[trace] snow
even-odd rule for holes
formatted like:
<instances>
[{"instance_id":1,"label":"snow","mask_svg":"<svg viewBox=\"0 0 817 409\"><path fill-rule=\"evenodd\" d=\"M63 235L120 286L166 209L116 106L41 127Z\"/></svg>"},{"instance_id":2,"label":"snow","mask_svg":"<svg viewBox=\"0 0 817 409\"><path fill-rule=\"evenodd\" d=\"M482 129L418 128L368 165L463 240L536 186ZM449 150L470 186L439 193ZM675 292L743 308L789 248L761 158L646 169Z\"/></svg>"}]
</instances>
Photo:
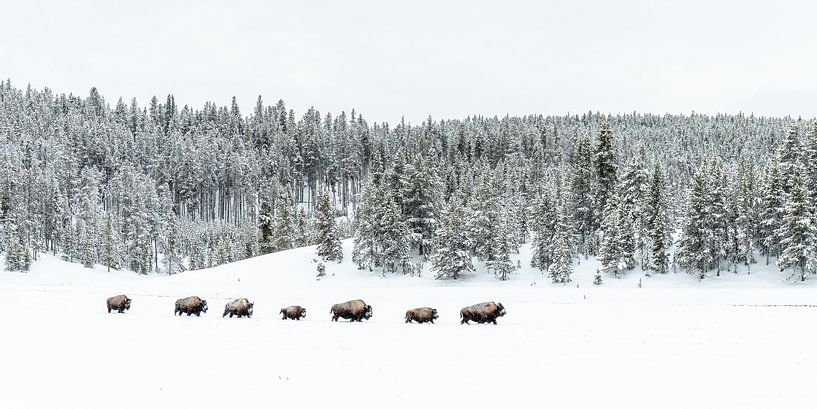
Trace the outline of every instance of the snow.
<instances>
[{"instance_id":1,"label":"snow","mask_svg":"<svg viewBox=\"0 0 817 409\"><path fill-rule=\"evenodd\" d=\"M258 407L519 407L738 408L814 408L813 385L817 360L813 345L815 307L814 277L803 283L786 281L773 264L755 264L751 275L727 272L701 280L684 273L649 276L631 270L619 280L605 273L602 286L591 285L597 266L593 259L574 266L573 284L552 286L546 277L528 269L500 283L479 264L478 271L457 282L433 280L433 276L380 278L380 272L358 271L350 261L351 242L345 241L344 264L326 263L327 277L317 281L313 247L296 249L213 268L170 276L138 276L133 273L88 269L44 254L29 273L0 272L0 352L0 407L18 408ZM502 301L508 312L496 325L459 325L459 308L488 300ZM361 323L330 322L330 305L358 297L373 305L374 317ZM210 310L201 317L173 316L174 300L196 294L208 300ZM250 319L221 318L224 303L245 296L256 304ZM424 305L439 309L437 324L403 324L405 310ZM122 292L133 298L132 309L124 314L106 313L105 298ZM308 308L305 321L282 321L277 311L294 303ZM524 267L530 259L527 247L521 256Z\"/></svg>"}]
</instances>

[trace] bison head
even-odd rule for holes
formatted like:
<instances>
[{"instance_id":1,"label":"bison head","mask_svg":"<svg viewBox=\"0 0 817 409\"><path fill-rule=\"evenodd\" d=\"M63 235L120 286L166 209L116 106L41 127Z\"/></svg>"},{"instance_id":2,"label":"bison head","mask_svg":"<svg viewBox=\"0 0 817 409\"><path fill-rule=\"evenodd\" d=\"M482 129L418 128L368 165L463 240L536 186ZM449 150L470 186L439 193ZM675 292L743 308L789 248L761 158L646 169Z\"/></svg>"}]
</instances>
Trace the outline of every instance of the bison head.
<instances>
[{"instance_id":1,"label":"bison head","mask_svg":"<svg viewBox=\"0 0 817 409\"><path fill-rule=\"evenodd\" d=\"M201 305L201 311L203 312L207 312L208 308L206 300L202 300Z\"/></svg>"},{"instance_id":2,"label":"bison head","mask_svg":"<svg viewBox=\"0 0 817 409\"><path fill-rule=\"evenodd\" d=\"M131 299L127 298L126 299L124 303L124 309L128 311L131 305Z\"/></svg>"},{"instance_id":3,"label":"bison head","mask_svg":"<svg viewBox=\"0 0 817 409\"><path fill-rule=\"evenodd\" d=\"M301 318L306 318L306 310L305 308L301 308L300 315Z\"/></svg>"},{"instance_id":4,"label":"bison head","mask_svg":"<svg viewBox=\"0 0 817 409\"><path fill-rule=\"evenodd\" d=\"M247 313L249 317L251 317L253 313L253 309L254 303L248 303L247 309Z\"/></svg>"},{"instance_id":5,"label":"bison head","mask_svg":"<svg viewBox=\"0 0 817 409\"><path fill-rule=\"evenodd\" d=\"M501 303L497 303L497 308L498 316L504 316L506 313L506 311L504 307Z\"/></svg>"},{"instance_id":6,"label":"bison head","mask_svg":"<svg viewBox=\"0 0 817 409\"><path fill-rule=\"evenodd\" d=\"M437 319L439 318L438 313L436 309L432 309L432 317L433 319Z\"/></svg>"},{"instance_id":7,"label":"bison head","mask_svg":"<svg viewBox=\"0 0 817 409\"><path fill-rule=\"evenodd\" d=\"M364 308L364 318L368 320L369 319L371 318L373 314L372 311L372 306L370 305L366 305Z\"/></svg>"}]
</instances>

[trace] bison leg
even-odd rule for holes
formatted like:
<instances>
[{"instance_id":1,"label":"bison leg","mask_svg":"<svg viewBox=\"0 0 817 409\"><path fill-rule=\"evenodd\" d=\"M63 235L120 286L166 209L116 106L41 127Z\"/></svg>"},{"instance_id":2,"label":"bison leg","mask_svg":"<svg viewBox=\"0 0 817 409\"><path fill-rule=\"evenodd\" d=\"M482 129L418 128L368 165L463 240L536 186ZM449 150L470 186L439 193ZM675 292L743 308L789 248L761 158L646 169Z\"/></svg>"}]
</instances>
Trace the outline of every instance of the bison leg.
<instances>
[{"instance_id":1,"label":"bison leg","mask_svg":"<svg viewBox=\"0 0 817 409\"><path fill-rule=\"evenodd\" d=\"M332 319L330 320L337 322L338 318L338 315L333 315Z\"/></svg>"},{"instance_id":2,"label":"bison leg","mask_svg":"<svg viewBox=\"0 0 817 409\"><path fill-rule=\"evenodd\" d=\"M124 309L121 309L117 312L121 314L122 313L124 313Z\"/></svg>"},{"instance_id":3,"label":"bison leg","mask_svg":"<svg viewBox=\"0 0 817 409\"><path fill-rule=\"evenodd\" d=\"M199 317L201 312L199 311L198 311L194 314L198 317Z\"/></svg>"},{"instance_id":4,"label":"bison leg","mask_svg":"<svg viewBox=\"0 0 817 409\"><path fill-rule=\"evenodd\" d=\"M300 316L299 316L294 319L299 320L300 320Z\"/></svg>"},{"instance_id":5,"label":"bison leg","mask_svg":"<svg viewBox=\"0 0 817 409\"><path fill-rule=\"evenodd\" d=\"M109 314L111 312L111 308L109 307L107 309Z\"/></svg>"},{"instance_id":6,"label":"bison leg","mask_svg":"<svg viewBox=\"0 0 817 409\"><path fill-rule=\"evenodd\" d=\"M406 317L405 319L405 323L410 323L411 321L409 317Z\"/></svg>"}]
</instances>

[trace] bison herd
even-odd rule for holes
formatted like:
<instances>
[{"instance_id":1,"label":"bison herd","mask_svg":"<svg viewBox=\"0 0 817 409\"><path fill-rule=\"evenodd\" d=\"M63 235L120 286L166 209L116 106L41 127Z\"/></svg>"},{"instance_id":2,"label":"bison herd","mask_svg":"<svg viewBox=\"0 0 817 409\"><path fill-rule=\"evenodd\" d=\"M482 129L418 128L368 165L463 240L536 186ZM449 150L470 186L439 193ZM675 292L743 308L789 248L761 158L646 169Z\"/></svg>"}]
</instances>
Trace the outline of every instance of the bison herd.
<instances>
[{"instance_id":1,"label":"bison herd","mask_svg":"<svg viewBox=\"0 0 817 409\"><path fill-rule=\"evenodd\" d=\"M473 322L482 324L486 323L497 324L496 319L506 314L505 308L501 303L491 302L483 302L460 309L460 324L469 324ZM359 299L332 305L330 310L331 320L336 322L340 318L360 322L364 319L369 320L373 314L372 306ZM207 301L197 296L192 296L180 299L175 302L174 316L183 314L200 316L200 314L208 311ZM222 317L252 317L254 304L246 298L241 298L228 302L225 306ZM429 322L433 324L435 319L439 318L437 309L428 307L421 307L408 310L405 314L405 323L424 323ZM106 302L108 313L114 310L120 313L130 309L131 299L123 294L108 298ZM306 317L306 308L296 305L283 308L279 311L283 319L299 320Z\"/></svg>"}]
</instances>

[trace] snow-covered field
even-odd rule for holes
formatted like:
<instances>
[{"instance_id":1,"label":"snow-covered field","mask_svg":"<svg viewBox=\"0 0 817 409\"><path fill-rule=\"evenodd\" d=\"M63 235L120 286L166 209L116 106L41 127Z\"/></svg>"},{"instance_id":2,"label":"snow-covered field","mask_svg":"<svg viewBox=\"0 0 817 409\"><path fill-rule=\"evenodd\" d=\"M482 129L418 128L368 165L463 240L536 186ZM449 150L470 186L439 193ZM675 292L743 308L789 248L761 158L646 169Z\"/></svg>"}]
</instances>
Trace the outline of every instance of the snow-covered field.
<instances>
[{"instance_id":1,"label":"snow-covered field","mask_svg":"<svg viewBox=\"0 0 817 409\"><path fill-rule=\"evenodd\" d=\"M46 255L27 273L0 272L0 408L332 407L484 407L771 408L813 408L817 402L817 354L815 348L817 309L802 305L817 304L814 283L782 283L780 273L759 264L751 276L729 273L700 282L684 273L650 277L634 272L621 279L606 277L602 287L592 286L593 263L577 267L573 285L553 286L535 272L520 273L507 283L475 274L458 283L434 281L428 276L379 278L377 273L356 271L350 263L327 265L328 277L316 282L312 248L303 248L171 277L139 277L132 273L91 270ZM463 306L490 300L502 301L509 313L496 325L459 326L458 311ZM362 323L330 322L331 304L359 297L373 305L374 317ZM208 300L211 310L200 318L172 315L175 299L196 294ZM256 302L252 319L220 318L224 303L239 296ZM436 325L403 324L404 310L420 306L435 306L441 315ZM130 312L106 314L105 298L124 292L134 300ZM308 308L306 321L280 321L279 309L294 303Z\"/></svg>"}]
</instances>

